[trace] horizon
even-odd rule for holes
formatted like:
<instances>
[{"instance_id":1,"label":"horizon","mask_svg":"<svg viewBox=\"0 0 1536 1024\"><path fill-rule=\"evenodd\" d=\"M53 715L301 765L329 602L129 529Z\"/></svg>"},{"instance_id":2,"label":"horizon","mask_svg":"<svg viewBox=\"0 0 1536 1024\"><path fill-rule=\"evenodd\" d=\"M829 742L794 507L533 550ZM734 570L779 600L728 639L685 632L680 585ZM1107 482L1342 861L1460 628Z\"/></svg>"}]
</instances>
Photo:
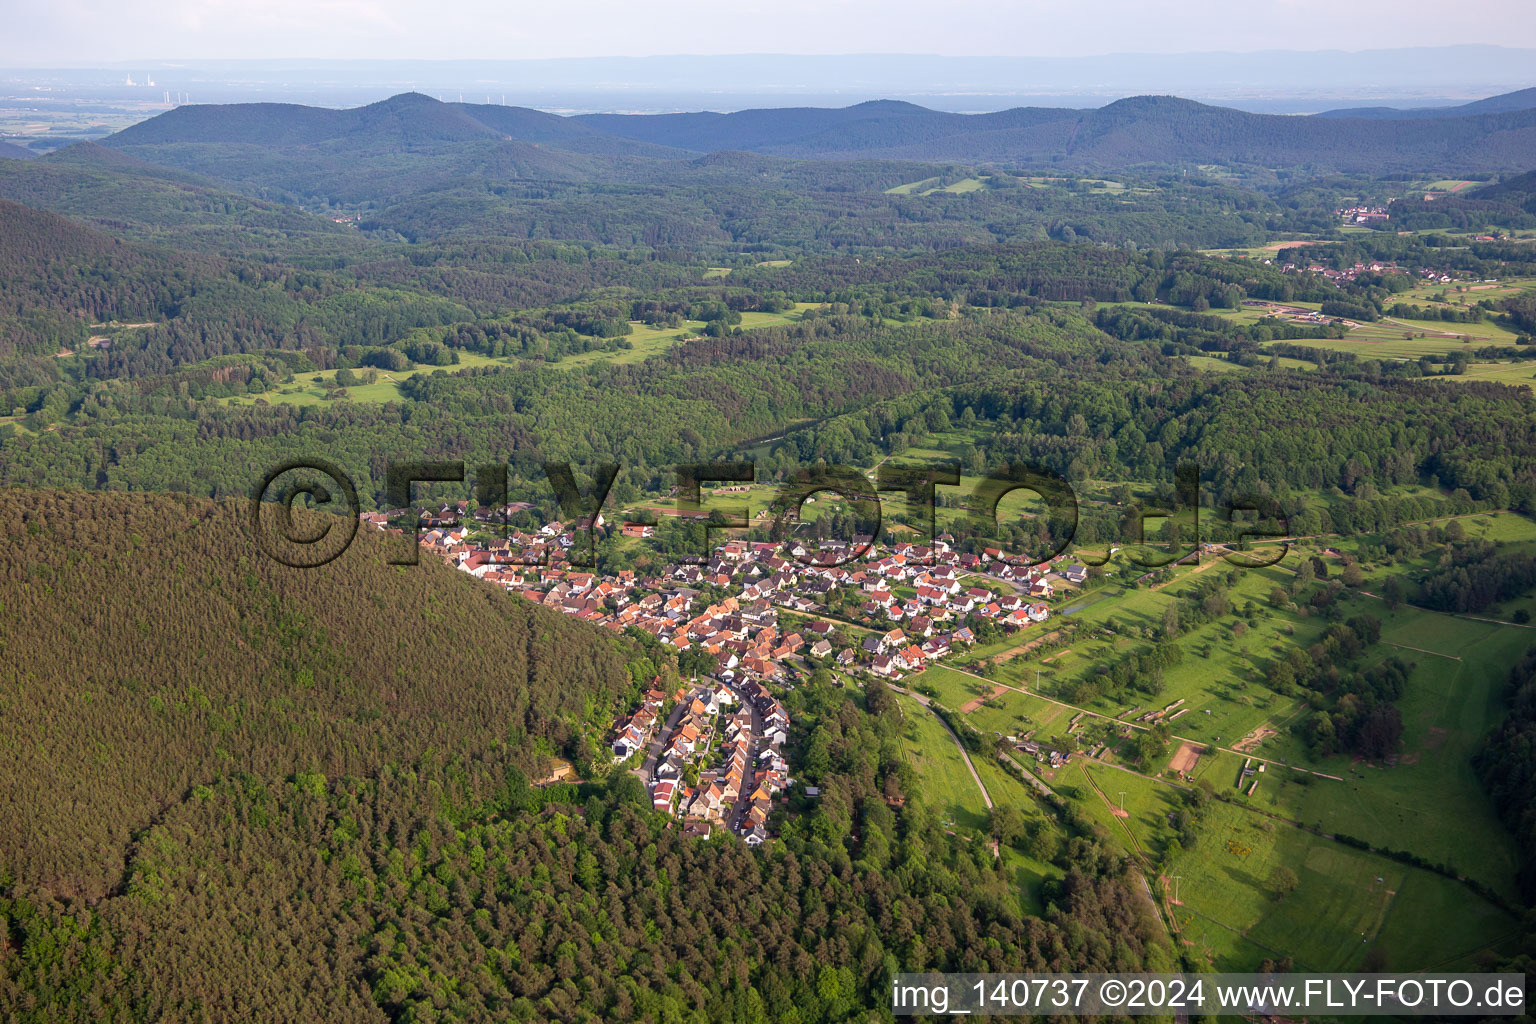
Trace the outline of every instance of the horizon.
<instances>
[{"instance_id":1,"label":"horizon","mask_svg":"<svg viewBox=\"0 0 1536 1024\"><path fill-rule=\"evenodd\" d=\"M190 64L417 65L450 64L533 64L589 61L728 60L751 58L822 59L860 58L930 59L952 61L1084 61L1129 57L1180 58L1194 56L1319 55L1356 56L1389 52L1454 50L1459 49L1536 52L1536 39L1529 45L1480 42L1427 42L1386 46L1306 46L1219 47L1160 50L1151 48L1100 50L1072 54L1050 53L993 53L979 52L947 53L930 50L854 49L831 51L749 49L703 53L681 50L640 53L601 52L556 56L484 56L462 55L453 57L293 54L249 56L139 54L131 57L40 61L20 61L0 57L0 70L87 70L95 68L168 67Z\"/></svg>"},{"instance_id":2,"label":"horizon","mask_svg":"<svg viewBox=\"0 0 1536 1024\"><path fill-rule=\"evenodd\" d=\"M662 113L794 107L840 108L872 100L893 100L956 113L984 113L1020 107L1095 108L1126 97L1168 95L1257 113L1306 114L1351 107L1379 106L1405 108L1451 106L1532 87L1536 49L1478 44L1410 48L1149 52L1070 57L953 57L928 53L756 54L470 59L323 57L196 59L147 58L70 66L0 66L0 107L15 110L98 105L135 111L139 119L181 103L281 102L345 109L413 91L451 102L505 104L561 113Z\"/></svg>"},{"instance_id":3,"label":"horizon","mask_svg":"<svg viewBox=\"0 0 1536 1024\"><path fill-rule=\"evenodd\" d=\"M1000 9L971 0L951 4L942 20L914 0L883 4L876 12L865 2L813 3L806 0L783 0L771 10L721 11L697 1L676 5L663 16L610 0L597 0L578 11L527 9L508 19L502 9L476 1L425 12L399 0L279 0L256 7L228 5L105 3L98 0L66 0L12 12L7 40L0 42L0 64L32 67L151 59L149 52L196 54L193 60L244 59L281 52L289 59L391 59L584 58L600 54L685 56L750 52L795 55L848 54L845 39L858 38L864 53L907 53L914 28L920 26L925 52L956 57L1086 57L1110 54L1210 52L1212 42L1272 38L1288 24L1327 25L1327 32L1304 35L1302 40L1370 39L1378 49L1477 43L1488 39L1485 19L1444 21L1442 6L1423 0L1368 0L1343 7L1320 0L1290 0L1278 22L1272 9L1234 10L1209 0L1194 0L1177 19L1129 0L1106 0L1090 34L1083 32L1074 12L1038 3ZM1490 0L1481 13L1500 20L1503 43L1536 47L1536 26L1515 0ZM1298 47L1301 53L1336 48L1319 45Z\"/></svg>"}]
</instances>

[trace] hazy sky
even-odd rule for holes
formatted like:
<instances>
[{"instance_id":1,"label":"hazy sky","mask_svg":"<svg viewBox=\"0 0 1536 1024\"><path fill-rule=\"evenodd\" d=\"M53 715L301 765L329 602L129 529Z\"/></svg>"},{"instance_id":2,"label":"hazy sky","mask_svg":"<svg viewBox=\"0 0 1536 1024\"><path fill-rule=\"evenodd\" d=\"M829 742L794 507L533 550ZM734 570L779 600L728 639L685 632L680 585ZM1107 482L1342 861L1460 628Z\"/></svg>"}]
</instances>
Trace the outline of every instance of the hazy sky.
<instances>
[{"instance_id":1,"label":"hazy sky","mask_svg":"<svg viewBox=\"0 0 1536 1024\"><path fill-rule=\"evenodd\" d=\"M0 65L75 65L139 59L328 57L333 58L517 58L708 53L927 53L948 55L1071 56L1126 52L1246 51L1264 49L1365 49L1470 43L1536 48L1536 6L1529 0L1471 0L1451 5L1439 0L1284 0L1257 5L1218 0L1093 0L1086 4L998 0L548 0L534 3L473 0L0 0Z\"/></svg>"}]
</instances>

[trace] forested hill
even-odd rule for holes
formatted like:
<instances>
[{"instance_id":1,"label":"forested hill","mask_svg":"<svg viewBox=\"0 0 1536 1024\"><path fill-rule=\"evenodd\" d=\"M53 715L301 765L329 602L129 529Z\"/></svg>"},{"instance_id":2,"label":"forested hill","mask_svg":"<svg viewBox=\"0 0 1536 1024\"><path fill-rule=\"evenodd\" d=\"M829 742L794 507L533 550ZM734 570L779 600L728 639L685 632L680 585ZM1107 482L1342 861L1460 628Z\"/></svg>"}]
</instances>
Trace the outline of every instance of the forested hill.
<instances>
[{"instance_id":1,"label":"forested hill","mask_svg":"<svg viewBox=\"0 0 1536 1024\"><path fill-rule=\"evenodd\" d=\"M0 198L0 235L6 239L0 249L0 279L38 278L38 260L76 261L95 258L112 253L129 253L132 247L111 236L72 222L65 218ZM45 281L35 280L28 283L38 287L48 287Z\"/></svg>"},{"instance_id":2,"label":"forested hill","mask_svg":"<svg viewBox=\"0 0 1536 1024\"><path fill-rule=\"evenodd\" d=\"M460 110L418 93L407 93L359 108L335 109L276 103L181 106L112 136L114 145L128 146L170 143L230 143L280 147L305 146L352 136L391 139L405 145L464 141L497 137L496 131Z\"/></svg>"},{"instance_id":3,"label":"forested hill","mask_svg":"<svg viewBox=\"0 0 1536 1024\"><path fill-rule=\"evenodd\" d=\"M249 528L247 501L215 503L170 496L0 490L0 739L10 770L0 774L0 880L61 895L99 896L121 880L130 839L195 789L237 772L278 780L299 772L372 777L387 763L407 764L431 748L446 757L475 759L509 745L532 771L535 749L559 751L571 742L572 724L631 684L626 645L586 625L533 606L436 563L404 568L386 564L388 537L364 530L344 555L318 570L289 569L261 553Z\"/></svg>"},{"instance_id":4,"label":"forested hill","mask_svg":"<svg viewBox=\"0 0 1536 1024\"><path fill-rule=\"evenodd\" d=\"M0 159L28 160L35 158L36 154L25 148L8 142L0 141Z\"/></svg>"},{"instance_id":5,"label":"forested hill","mask_svg":"<svg viewBox=\"0 0 1536 1024\"><path fill-rule=\"evenodd\" d=\"M1499 113L1536 108L1536 86L1455 106L1404 109L1387 107L1345 108L1322 112L1317 116L1327 118L1375 118L1394 119L1439 118Z\"/></svg>"},{"instance_id":6,"label":"forested hill","mask_svg":"<svg viewBox=\"0 0 1536 1024\"><path fill-rule=\"evenodd\" d=\"M995 161L1018 167L1097 168L1221 163L1375 173L1423 170L1466 173L1523 167L1536 147L1536 110L1471 111L1461 116L1391 118L1301 117L1256 114L1169 97L1132 97L1095 110L1019 108L975 116L941 112L906 103L875 101L841 109L797 108L663 115L584 115L565 119L521 108L441 103L421 94L407 94L349 111L264 103L178 108L109 137L103 144L161 163L225 178L298 191L338 160L389 161L407 152L439 161L443 171L568 180L629 174L614 159L738 149L795 158ZM260 168L281 150L292 173L277 181ZM376 163L378 173L399 174L399 168Z\"/></svg>"},{"instance_id":7,"label":"forested hill","mask_svg":"<svg viewBox=\"0 0 1536 1024\"><path fill-rule=\"evenodd\" d=\"M609 132L656 143L698 149L746 149L792 157L994 161L1089 168L1155 164L1236 162L1270 166L1308 165L1363 172L1444 166L1493 168L1522 166L1536 145L1536 112L1525 110L1485 116L1415 120L1408 124L1376 119L1326 119L1256 114L1169 97L1127 98L1092 111L1026 107L984 115L948 114L902 104L863 104L843 110L745 111L732 114L582 116L583 120Z\"/></svg>"}]
</instances>

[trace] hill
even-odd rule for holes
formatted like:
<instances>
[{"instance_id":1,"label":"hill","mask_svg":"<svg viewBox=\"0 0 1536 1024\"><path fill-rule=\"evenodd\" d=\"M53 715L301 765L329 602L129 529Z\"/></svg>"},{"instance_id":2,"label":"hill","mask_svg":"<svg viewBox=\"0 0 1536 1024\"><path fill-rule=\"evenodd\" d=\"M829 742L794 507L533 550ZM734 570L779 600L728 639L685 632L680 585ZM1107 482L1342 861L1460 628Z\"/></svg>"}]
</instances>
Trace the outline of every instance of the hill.
<instances>
[{"instance_id":1,"label":"hill","mask_svg":"<svg viewBox=\"0 0 1536 1024\"><path fill-rule=\"evenodd\" d=\"M609 168L599 157L509 137L500 129L477 120L464 105L448 105L413 92L359 108L336 110L281 104L245 104L180 107L103 139L102 145L140 159L209 177L263 198L304 204L319 196L341 205L386 203L460 182L531 180L551 181L584 180ZM635 150L633 143L616 140L596 149Z\"/></svg>"},{"instance_id":2,"label":"hill","mask_svg":"<svg viewBox=\"0 0 1536 1024\"><path fill-rule=\"evenodd\" d=\"M1532 205L1536 197L1536 171L1531 171L1467 192L1465 198L1475 200L1508 202L1524 206L1528 212L1536 213L1536 205Z\"/></svg>"},{"instance_id":3,"label":"hill","mask_svg":"<svg viewBox=\"0 0 1536 1024\"><path fill-rule=\"evenodd\" d=\"M1243 164L1266 167L1302 166L1362 172L1414 168L1508 168L1521 166L1536 143L1536 111L1520 110L1505 113L1400 122L1367 118L1310 118L1257 114L1171 97L1142 96L1123 99L1091 111L1056 108L1018 108L991 114L949 114L904 103L868 103L839 110L800 108L716 114L582 116L581 120L607 132L658 143L700 150L741 149L797 158L1001 162L1018 165L1108 169L1147 165Z\"/></svg>"},{"instance_id":4,"label":"hill","mask_svg":"<svg viewBox=\"0 0 1536 1024\"><path fill-rule=\"evenodd\" d=\"M63 217L0 198L0 280L18 281L28 277L28 283L39 285L36 263L40 260L80 261L128 251L127 245L107 234L75 223Z\"/></svg>"},{"instance_id":5,"label":"hill","mask_svg":"<svg viewBox=\"0 0 1536 1024\"><path fill-rule=\"evenodd\" d=\"M366 136L374 140L388 139L403 145L461 141L497 137L495 132L462 110L418 93L407 93L361 107L341 110L274 103L181 106L117 133L110 139L114 148L174 143L232 143L273 147L311 145L352 136Z\"/></svg>"},{"instance_id":6,"label":"hill","mask_svg":"<svg viewBox=\"0 0 1536 1024\"><path fill-rule=\"evenodd\" d=\"M345 250L356 246L357 236L353 229L289 206L241 194L213 178L153 163L94 143L78 143L35 160L0 163L0 197L62 214L138 240L207 252L235 252L308 242L335 250Z\"/></svg>"},{"instance_id":7,"label":"hill","mask_svg":"<svg viewBox=\"0 0 1536 1024\"><path fill-rule=\"evenodd\" d=\"M181 298L189 268L182 257L141 247L50 212L0 199L0 358L23 355L51 357L60 350L78 348L87 340L86 320L116 319L141 320L158 318ZM9 380L9 373L0 372L0 384Z\"/></svg>"},{"instance_id":8,"label":"hill","mask_svg":"<svg viewBox=\"0 0 1536 1024\"><path fill-rule=\"evenodd\" d=\"M24 147L0 140L0 159L19 160L28 160L35 159L37 155Z\"/></svg>"},{"instance_id":9,"label":"hill","mask_svg":"<svg viewBox=\"0 0 1536 1024\"><path fill-rule=\"evenodd\" d=\"M1387 107L1348 108L1325 111L1315 116L1325 118L1373 118L1396 119L1440 118L1502 113L1536 108L1536 86L1453 106L1402 109Z\"/></svg>"},{"instance_id":10,"label":"hill","mask_svg":"<svg viewBox=\"0 0 1536 1024\"><path fill-rule=\"evenodd\" d=\"M1094 110L1024 107L987 114L950 114L903 102L874 101L838 109L809 107L651 115L586 115L564 118L524 108L442 103L420 94L406 94L350 111L263 104L179 108L111 136L102 144L144 160L197 173L277 198L300 200L317 194L344 203L398 204L413 195L486 181L634 182L686 152L746 151L795 159L994 163L1079 170L1207 165L1359 172L1426 171L1465 173L1522 168L1536 148L1536 109L1475 109L1436 118L1302 117L1257 114L1170 97L1130 97Z\"/></svg>"},{"instance_id":11,"label":"hill","mask_svg":"<svg viewBox=\"0 0 1536 1024\"><path fill-rule=\"evenodd\" d=\"M240 771L277 779L303 771L370 777L387 763L406 763L430 748L453 757L481 756L511 739L532 762L532 743L559 750L571 739L571 721L629 684L623 647L606 634L528 604L436 563L404 570L386 564L386 538L365 530L345 555L319 570L288 569L262 554L249 531L249 503L107 493L0 491L0 651L0 739L10 768L0 775L0 875L61 895L102 895L120 880L130 839L195 788Z\"/></svg>"},{"instance_id":12,"label":"hill","mask_svg":"<svg viewBox=\"0 0 1536 1024\"><path fill-rule=\"evenodd\" d=\"M1393 222L1399 229L1445 229L1479 231L1527 229L1536 225L1536 170L1507 178L1500 182L1440 197L1428 204L1415 197L1398 199L1388 206Z\"/></svg>"}]
</instances>

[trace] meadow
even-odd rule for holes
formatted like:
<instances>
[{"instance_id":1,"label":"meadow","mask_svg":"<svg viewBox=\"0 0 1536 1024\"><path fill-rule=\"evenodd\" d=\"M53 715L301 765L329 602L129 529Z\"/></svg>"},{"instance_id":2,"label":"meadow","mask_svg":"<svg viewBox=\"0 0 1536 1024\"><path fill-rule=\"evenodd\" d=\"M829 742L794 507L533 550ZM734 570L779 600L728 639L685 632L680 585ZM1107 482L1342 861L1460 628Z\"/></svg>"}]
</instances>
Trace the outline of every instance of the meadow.
<instances>
[{"instance_id":1,"label":"meadow","mask_svg":"<svg viewBox=\"0 0 1536 1024\"><path fill-rule=\"evenodd\" d=\"M1291 956L1300 970L1352 970L1367 965L1419 964L1466 965L1480 949L1504 946L1515 926L1514 918L1453 880L1358 849L1228 803L1211 800L1197 817L1195 846L1187 848L1175 838L1169 817L1187 805L1181 789L1112 768L1083 764L1068 773L1068 791L1105 832L1130 853L1167 865L1156 881L1159 896L1170 900L1181 938L1195 946L1216 969L1254 969L1259 959ZM1295 872L1296 890L1280 895L1274 879L1277 868ZM1114 813L1123 804L1125 816Z\"/></svg>"},{"instance_id":2,"label":"meadow","mask_svg":"<svg viewBox=\"0 0 1536 1024\"><path fill-rule=\"evenodd\" d=\"M941 820L950 828L985 829L987 821L986 807L979 789L967 768L957 743L939 719L917 701L907 696L898 696L906 721L907 758L922 781L925 798L938 810Z\"/></svg>"},{"instance_id":3,"label":"meadow","mask_svg":"<svg viewBox=\"0 0 1536 1024\"><path fill-rule=\"evenodd\" d=\"M1271 591L1289 586L1300 558L1323 553L1319 543L1298 545L1279 566L1237 571L1215 563L1200 572L1182 566L1173 581L1157 589L1109 583L1092 592L1093 600L1067 618L1080 629L1067 647L1023 654L990 667L985 680L962 670L962 660L928 668L909 683L946 705L988 736L1029 736L1069 751L1123 728L1100 719L1083 722L1091 738L1067 732L1079 707L1110 718L1133 709L1124 719L1182 700L1188 711L1172 723L1171 758L1186 739L1204 751L1190 777L1261 812L1328 833L1347 833L1380 848L1403 850L1453 869L1512 899L1517 851L1471 767L1472 754L1504 712L1503 673L1536 639L1536 629L1403 606L1391 611L1371 592L1389 573L1410 575L1433 564L1431 554L1384 569L1365 564L1365 585L1344 593L1340 618L1365 613L1382 620L1382 637L1361 663L1396 657L1413 666L1400 707L1405 728L1399 756L1378 764L1347 756L1316 757L1294 728L1312 711L1296 699L1273 693L1262 680L1272 657L1316 642L1331 620L1271 604ZM1060 701L1076 682L1095 679L1101 666L1149 649L1170 604L1213 580L1220 581L1233 613L1181 633L1182 662L1165 670L1160 692L1101 696L1080 705ZM1485 513L1456 520L1469 537L1519 544L1536 543L1536 521L1510 513ZM969 654L973 662L1036 639L1051 629L1035 627ZM1238 781L1246 756L1226 750L1247 738L1240 748L1267 761L1267 772ZM1360 539L1331 538L1328 542L1350 552ZM1434 875L1415 883L1416 891L1434 893ZM1529 598L1513 602L1499 614L1534 604ZM1344 962L1332 953L1318 962ZM1168 773L1167 759L1153 769Z\"/></svg>"}]
</instances>

